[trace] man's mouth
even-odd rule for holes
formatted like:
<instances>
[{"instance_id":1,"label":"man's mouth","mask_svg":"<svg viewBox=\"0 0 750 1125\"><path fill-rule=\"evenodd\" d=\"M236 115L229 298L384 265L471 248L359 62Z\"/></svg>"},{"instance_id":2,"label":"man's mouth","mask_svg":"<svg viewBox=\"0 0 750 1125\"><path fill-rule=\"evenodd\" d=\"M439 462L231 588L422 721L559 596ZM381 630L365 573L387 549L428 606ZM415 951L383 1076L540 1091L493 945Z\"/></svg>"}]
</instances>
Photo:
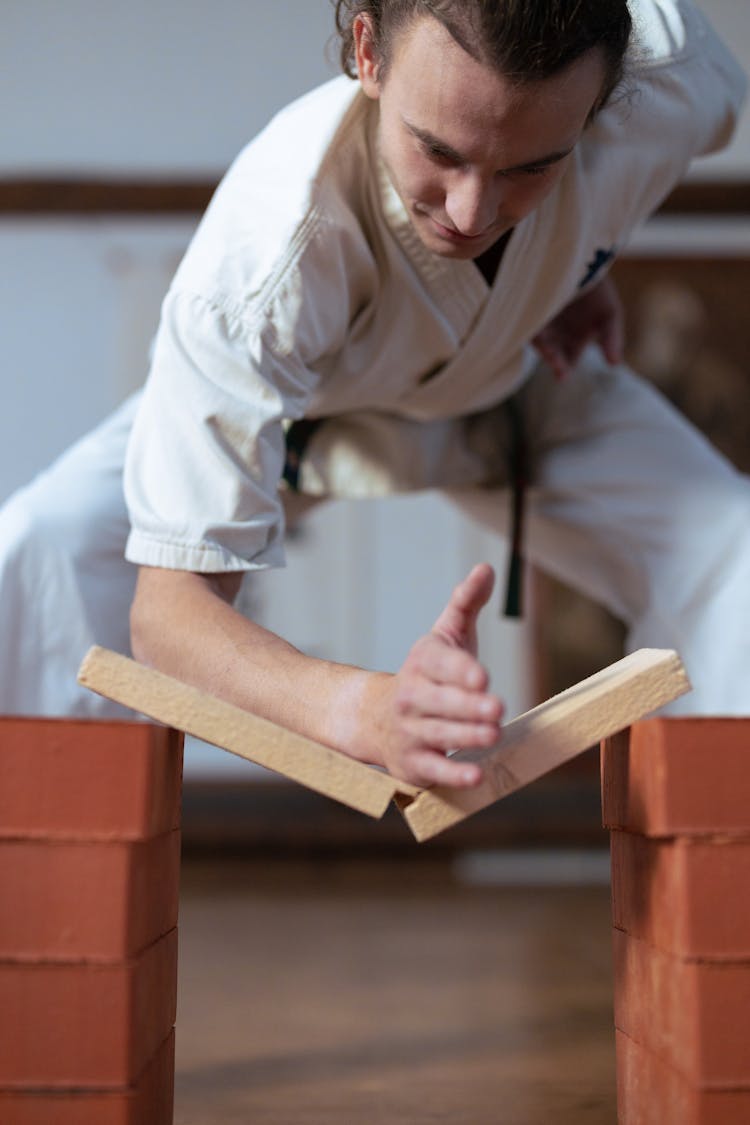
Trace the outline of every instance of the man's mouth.
<instances>
[{"instance_id":1,"label":"man's mouth","mask_svg":"<svg viewBox=\"0 0 750 1125\"><path fill-rule=\"evenodd\" d=\"M432 216L427 213L418 210L417 213L429 220L438 235L445 240L463 244L470 244L485 240L488 236L493 237L493 232L491 228L483 231L476 235L470 235L464 234L451 227L447 227Z\"/></svg>"}]
</instances>

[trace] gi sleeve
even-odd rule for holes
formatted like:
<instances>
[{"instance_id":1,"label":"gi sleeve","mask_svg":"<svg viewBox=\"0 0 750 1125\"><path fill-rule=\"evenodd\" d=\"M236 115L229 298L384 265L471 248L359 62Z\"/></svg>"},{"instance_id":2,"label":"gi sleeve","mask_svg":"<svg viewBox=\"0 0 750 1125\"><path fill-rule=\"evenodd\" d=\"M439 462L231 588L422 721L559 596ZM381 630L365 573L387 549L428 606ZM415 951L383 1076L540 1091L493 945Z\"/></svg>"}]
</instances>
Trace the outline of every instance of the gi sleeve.
<instances>
[{"instance_id":1,"label":"gi sleeve","mask_svg":"<svg viewBox=\"0 0 750 1125\"><path fill-rule=\"evenodd\" d=\"M590 211L605 216L594 243L612 256L626 243L635 227L652 214L675 186L684 178L693 159L722 147L730 140L742 106L746 85L744 74L733 56L690 0L632 0L634 31L623 86L595 119L582 147Z\"/></svg>"},{"instance_id":2,"label":"gi sleeve","mask_svg":"<svg viewBox=\"0 0 750 1125\"><path fill-rule=\"evenodd\" d=\"M283 565L283 509L277 492L286 454L282 421L303 416L317 380L296 349L294 325L300 295L291 290L278 294L278 299L260 311L233 307L219 297L211 299L177 289L169 292L164 304L150 372L127 451L124 484L132 528L125 554L132 563L205 573L247 570Z\"/></svg>"},{"instance_id":3,"label":"gi sleeve","mask_svg":"<svg viewBox=\"0 0 750 1125\"><path fill-rule=\"evenodd\" d=\"M672 107L672 122L664 121L683 141L683 158L686 164L694 157L705 155L725 147L731 139L745 98L747 83L741 66L692 0L635 0L632 6L635 38L632 63L636 78L653 86L653 92L645 94L646 110L653 110L657 121L661 105ZM672 136L664 136L664 142L672 143Z\"/></svg>"}]
</instances>

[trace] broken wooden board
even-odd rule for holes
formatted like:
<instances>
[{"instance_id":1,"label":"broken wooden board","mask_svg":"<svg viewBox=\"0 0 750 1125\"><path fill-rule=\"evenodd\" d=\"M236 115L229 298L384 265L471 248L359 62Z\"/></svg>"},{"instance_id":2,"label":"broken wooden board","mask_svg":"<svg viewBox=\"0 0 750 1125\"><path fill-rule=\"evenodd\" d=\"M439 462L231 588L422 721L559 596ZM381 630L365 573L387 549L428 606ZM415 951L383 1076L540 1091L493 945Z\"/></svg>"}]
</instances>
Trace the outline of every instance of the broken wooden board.
<instances>
[{"instance_id":1,"label":"broken wooden board","mask_svg":"<svg viewBox=\"0 0 750 1125\"><path fill-rule=\"evenodd\" d=\"M391 800L397 796L412 800L421 790L331 748L280 727L245 710L124 656L94 645L85 656L78 674L79 682L93 691L156 720L281 774L294 781L375 818L382 817Z\"/></svg>"},{"instance_id":2,"label":"broken wooden board","mask_svg":"<svg viewBox=\"0 0 750 1125\"><path fill-rule=\"evenodd\" d=\"M416 839L421 843L527 784L690 690L690 683L678 655L672 650L641 649L597 673L510 722L503 728L501 740L488 750L458 752L452 760L479 762L485 776L478 787L467 791L438 787L421 791L416 798L395 796Z\"/></svg>"},{"instance_id":3,"label":"broken wooden board","mask_svg":"<svg viewBox=\"0 0 750 1125\"><path fill-rule=\"evenodd\" d=\"M381 818L392 798L397 802L417 841L425 841L512 792L690 690L690 685L678 655L670 650L641 649L508 723L498 744L487 750L459 752L454 759L480 762L485 773L481 785L468 791L439 787L427 790L418 788L189 685L106 649L93 647L84 659L78 677L81 684L138 712L272 770L370 816Z\"/></svg>"}]
</instances>

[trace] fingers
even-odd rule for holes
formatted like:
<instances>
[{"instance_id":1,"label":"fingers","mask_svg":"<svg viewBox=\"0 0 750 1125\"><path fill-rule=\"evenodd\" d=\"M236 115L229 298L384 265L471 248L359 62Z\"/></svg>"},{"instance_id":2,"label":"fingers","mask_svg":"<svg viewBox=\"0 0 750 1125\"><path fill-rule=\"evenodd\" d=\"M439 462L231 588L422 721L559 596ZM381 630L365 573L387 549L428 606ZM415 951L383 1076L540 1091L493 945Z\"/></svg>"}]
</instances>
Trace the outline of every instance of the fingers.
<instances>
[{"instance_id":1,"label":"fingers","mask_svg":"<svg viewBox=\"0 0 750 1125\"><path fill-rule=\"evenodd\" d=\"M475 763L455 761L428 750L414 752L409 761L408 775L402 779L420 787L428 787L439 785L459 789L473 788L482 781L482 769Z\"/></svg>"},{"instance_id":2,"label":"fingers","mask_svg":"<svg viewBox=\"0 0 750 1125\"><path fill-rule=\"evenodd\" d=\"M498 724L502 717L503 705L499 699L482 691L465 690L454 684L439 684L432 682L413 684L408 680L399 686L395 696L394 703L397 712L404 717L434 717L466 723L483 724Z\"/></svg>"},{"instance_id":3,"label":"fingers","mask_svg":"<svg viewBox=\"0 0 750 1125\"><path fill-rule=\"evenodd\" d=\"M596 306L598 310L595 322L596 326L596 340L606 360L613 365L622 362L624 353L625 322L623 305L616 286L611 276L605 276L599 284L595 292Z\"/></svg>"},{"instance_id":4,"label":"fingers","mask_svg":"<svg viewBox=\"0 0 750 1125\"><path fill-rule=\"evenodd\" d=\"M536 336L532 342L542 359L551 370L556 379L561 381L569 375L571 369L571 365L562 348L553 342L551 333L542 332Z\"/></svg>"},{"instance_id":5,"label":"fingers","mask_svg":"<svg viewBox=\"0 0 750 1125\"><path fill-rule=\"evenodd\" d=\"M463 762L448 756L456 751L486 749L495 745L501 736L499 724L475 724L468 722L447 721L436 717L425 717L407 721L399 726L384 755L383 763L391 774L422 787L436 784L466 788L475 786L482 781L482 767L476 762Z\"/></svg>"},{"instance_id":6,"label":"fingers","mask_svg":"<svg viewBox=\"0 0 750 1125\"><path fill-rule=\"evenodd\" d=\"M467 654L442 646L446 661L431 665L431 675L426 677L417 667L399 674L393 700L393 707L401 738L407 745L444 751L492 746L499 737L504 708L499 698L487 692L488 678L486 671ZM435 677L453 671L449 666L460 658L469 659L470 667L462 669L463 681L452 674L442 681Z\"/></svg>"},{"instance_id":7,"label":"fingers","mask_svg":"<svg viewBox=\"0 0 750 1125\"><path fill-rule=\"evenodd\" d=\"M457 750L492 747L500 736L500 726L503 714L503 704L495 697L480 692L473 695L452 690L436 689L431 693L427 691L419 693L418 699L406 701L397 697L396 702L400 739L407 746L432 749L442 752ZM431 695L434 701L432 709L425 706Z\"/></svg>"},{"instance_id":8,"label":"fingers","mask_svg":"<svg viewBox=\"0 0 750 1125\"><path fill-rule=\"evenodd\" d=\"M557 349L548 349L546 356L544 357L547 364L551 369L555 378L561 382L570 375L573 365L563 353Z\"/></svg>"},{"instance_id":9,"label":"fingers","mask_svg":"<svg viewBox=\"0 0 750 1125\"><path fill-rule=\"evenodd\" d=\"M487 691L490 677L476 657L476 623L478 615L491 596L495 579L494 570L486 563L474 567L464 580L456 586L432 631L415 643L403 666L389 685L388 724L389 734L384 749L384 763L392 773L421 786L439 784L464 788L477 785L482 780L481 768L475 763L452 761L446 756L452 751L492 747L499 739L503 708L501 701Z\"/></svg>"},{"instance_id":10,"label":"fingers","mask_svg":"<svg viewBox=\"0 0 750 1125\"><path fill-rule=\"evenodd\" d=\"M407 720L403 729L404 733L409 736L412 746L418 750L427 749L443 754L459 750L486 749L493 746L500 738L500 725L447 720L441 717L425 716L415 720Z\"/></svg>"}]
</instances>

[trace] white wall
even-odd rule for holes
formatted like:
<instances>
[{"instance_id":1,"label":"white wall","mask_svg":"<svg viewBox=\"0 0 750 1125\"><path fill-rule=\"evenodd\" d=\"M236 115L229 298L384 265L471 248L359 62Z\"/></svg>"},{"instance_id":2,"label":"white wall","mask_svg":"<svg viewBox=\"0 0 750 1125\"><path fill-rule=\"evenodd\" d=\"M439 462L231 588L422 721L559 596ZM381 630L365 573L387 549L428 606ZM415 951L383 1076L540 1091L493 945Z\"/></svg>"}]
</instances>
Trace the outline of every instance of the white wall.
<instances>
[{"instance_id":1,"label":"white wall","mask_svg":"<svg viewBox=\"0 0 750 1125\"><path fill-rule=\"evenodd\" d=\"M169 174L218 173L276 109L335 72L325 58L325 45L333 27L329 0L127 0L64 0L4 0L0 45L0 171L129 173L155 171Z\"/></svg>"},{"instance_id":2,"label":"white wall","mask_svg":"<svg viewBox=\"0 0 750 1125\"><path fill-rule=\"evenodd\" d=\"M0 338L2 342L3 409L0 413L0 502L100 420L144 380L150 339L156 326L161 299L193 229L193 221L27 220L0 219Z\"/></svg>"}]
</instances>

